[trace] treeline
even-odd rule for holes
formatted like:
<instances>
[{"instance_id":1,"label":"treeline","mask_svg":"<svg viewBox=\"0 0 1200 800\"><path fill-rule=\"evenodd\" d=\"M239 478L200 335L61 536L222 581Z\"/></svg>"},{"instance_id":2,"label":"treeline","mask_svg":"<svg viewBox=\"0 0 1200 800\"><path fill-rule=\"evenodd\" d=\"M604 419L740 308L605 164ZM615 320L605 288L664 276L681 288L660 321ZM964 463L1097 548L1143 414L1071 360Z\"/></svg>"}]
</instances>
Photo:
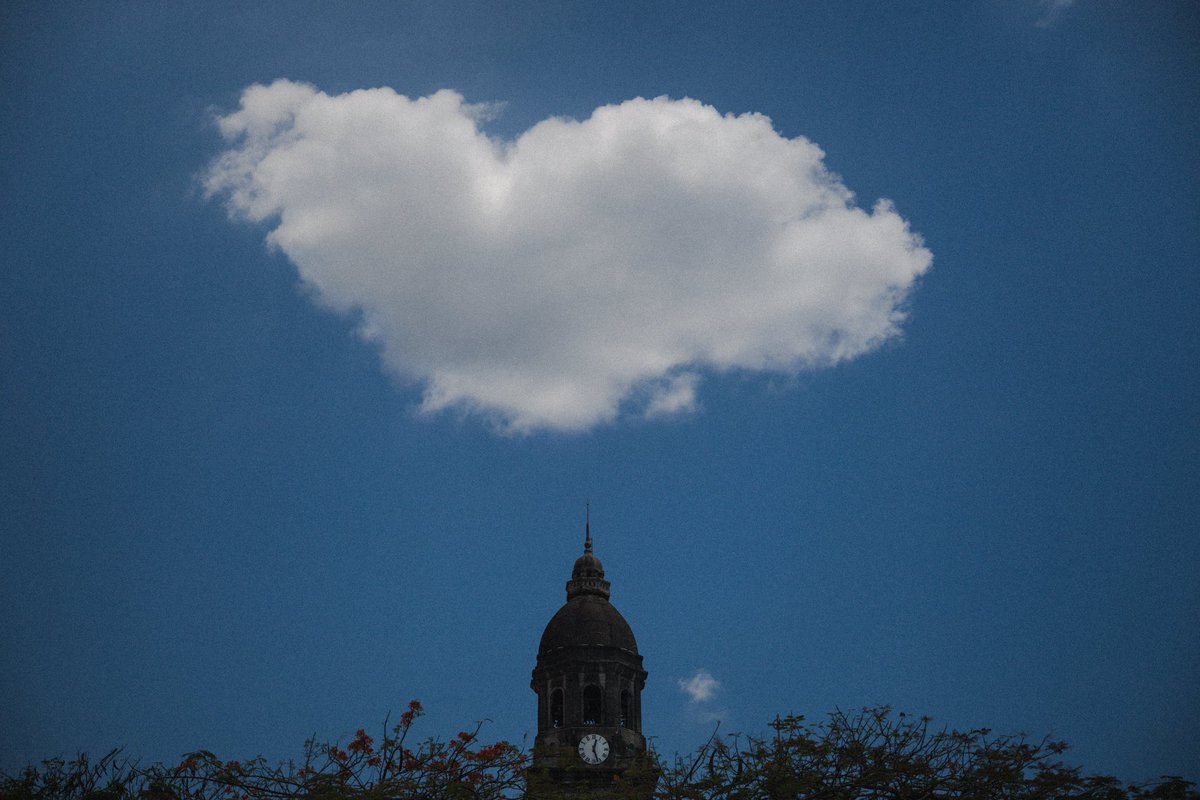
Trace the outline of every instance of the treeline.
<instances>
[{"instance_id":1,"label":"treeline","mask_svg":"<svg viewBox=\"0 0 1200 800\"><path fill-rule=\"evenodd\" d=\"M651 753L647 768L657 775L653 797L657 800L969 800L1200 800L1195 783L1172 775L1147 784L1128 784L1110 776L1088 775L1065 760L1066 743L993 733L987 729L957 731L933 726L930 719L877 708L851 713L837 711L817 723L796 716L776 719L768 736L715 735L695 753L668 761ZM531 773L531 754L508 742L481 742L479 725L447 739L413 740L412 727L423 711L416 700L378 740L361 729L349 743L307 741L300 759L271 764L262 758L228 762L203 749L186 755L179 764L143 767L116 750L100 758L49 759L18 774L0 776L0 800L320 800L496 799L521 797ZM645 795L645 775L604 790L603 796Z\"/></svg>"}]
</instances>

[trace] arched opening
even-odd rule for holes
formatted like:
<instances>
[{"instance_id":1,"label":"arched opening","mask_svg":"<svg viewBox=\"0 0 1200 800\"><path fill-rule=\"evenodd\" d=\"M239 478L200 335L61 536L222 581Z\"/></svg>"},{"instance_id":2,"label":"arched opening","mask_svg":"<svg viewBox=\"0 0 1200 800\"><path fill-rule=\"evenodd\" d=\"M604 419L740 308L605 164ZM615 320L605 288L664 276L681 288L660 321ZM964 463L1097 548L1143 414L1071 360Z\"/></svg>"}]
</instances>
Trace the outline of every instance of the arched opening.
<instances>
[{"instance_id":1,"label":"arched opening","mask_svg":"<svg viewBox=\"0 0 1200 800\"><path fill-rule=\"evenodd\" d=\"M551 727L556 728L562 727L563 723L563 691L560 689L556 689L551 692L550 707L550 715Z\"/></svg>"},{"instance_id":2,"label":"arched opening","mask_svg":"<svg viewBox=\"0 0 1200 800\"><path fill-rule=\"evenodd\" d=\"M583 725L600 725L602 717L602 696L600 688L594 685L589 685L584 689L583 696Z\"/></svg>"},{"instance_id":3,"label":"arched opening","mask_svg":"<svg viewBox=\"0 0 1200 800\"><path fill-rule=\"evenodd\" d=\"M632 727L633 723L632 702L632 696L629 690L623 690L621 694L621 711L619 723L620 727Z\"/></svg>"}]
</instances>

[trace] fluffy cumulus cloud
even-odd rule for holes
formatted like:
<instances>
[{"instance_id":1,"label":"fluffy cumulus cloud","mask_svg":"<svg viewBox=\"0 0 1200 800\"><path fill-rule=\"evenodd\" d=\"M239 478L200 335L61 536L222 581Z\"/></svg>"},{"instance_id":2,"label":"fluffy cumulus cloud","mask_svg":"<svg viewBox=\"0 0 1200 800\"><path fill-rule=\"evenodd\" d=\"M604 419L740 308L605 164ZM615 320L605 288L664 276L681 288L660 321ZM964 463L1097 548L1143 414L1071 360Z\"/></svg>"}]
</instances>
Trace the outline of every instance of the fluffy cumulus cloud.
<instances>
[{"instance_id":1,"label":"fluffy cumulus cloud","mask_svg":"<svg viewBox=\"0 0 1200 800\"><path fill-rule=\"evenodd\" d=\"M469 104L453 90L411 100L385 87L331 96L308 85L282 80L245 89L238 109L218 119L229 145L203 176L209 194L223 198L233 216L269 225L268 241L288 256L318 303L361 320L361 333L376 343L388 370L423 389L422 410L458 409L483 415L505 431L582 430L629 413L659 418L694 410L702 375L727 370L790 372L854 358L899 334L907 296L932 255L886 200L865 211L823 163L823 152L807 139L782 137L762 114L725 115L695 100L637 99L596 109L587 120L547 118L512 141L496 140L482 129L490 107Z\"/></svg>"},{"instance_id":2,"label":"fluffy cumulus cloud","mask_svg":"<svg viewBox=\"0 0 1200 800\"><path fill-rule=\"evenodd\" d=\"M681 691L687 694L691 703L703 703L714 699L720 687L720 682L716 679L706 670L698 669L689 679L678 679L678 685Z\"/></svg>"}]
</instances>

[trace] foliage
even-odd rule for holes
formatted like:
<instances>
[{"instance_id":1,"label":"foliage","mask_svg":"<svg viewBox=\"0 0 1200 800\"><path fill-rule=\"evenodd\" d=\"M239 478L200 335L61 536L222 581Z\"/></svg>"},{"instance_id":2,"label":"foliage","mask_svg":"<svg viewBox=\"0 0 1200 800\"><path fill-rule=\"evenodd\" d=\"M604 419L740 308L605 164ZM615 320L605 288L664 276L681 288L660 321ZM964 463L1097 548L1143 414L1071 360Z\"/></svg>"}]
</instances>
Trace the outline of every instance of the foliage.
<instances>
[{"instance_id":1,"label":"foliage","mask_svg":"<svg viewBox=\"0 0 1200 800\"><path fill-rule=\"evenodd\" d=\"M736 734L723 741L715 736L694 756L676 760L673 769L665 770L656 795L664 800L746 800L785 798L806 798L826 800L894 800L992 798L999 800L1044 800L1074 798L1094 800L1198 800L1194 784L1172 776L1147 786L1125 786L1113 777L1083 775L1080 768L1061 761L1067 745L1048 738L1033 742L1022 736L993 736L989 728L963 732L931 728L929 717L914 718L884 707L849 714L836 710L827 721L810 725L801 717L776 718L774 738L744 737Z\"/></svg>"},{"instance_id":2,"label":"foliage","mask_svg":"<svg viewBox=\"0 0 1200 800\"><path fill-rule=\"evenodd\" d=\"M137 796L142 783L137 777L136 765L121 758L120 749L114 749L97 761L91 761L85 752L68 761L58 757L42 761L41 767L28 767L18 776L0 775L0 800L104 800L123 800Z\"/></svg>"},{"instance_id":3,"label":"foliage","mask_svg":"<svg viewBox=\"0 0 1200 800\"><path fill-rule=\"evenodd\" d=\"M1195 783L1168 776L1148 785L1126 785L1111 777L1086 775L1061 759L1067 745L1048 739L1030 740L1023 736L995 736L988 728L962 732L932 727L929 717L915 718L882 707L849 714L837 710L821 723L806 723L803 717L777 718L774 736L714 735L696 754L653 769L660 774L653 796L658 800L977 800L1200 800ZM322 800L347 797L354 800L472 798L483 800L520 797L529 769L529 756L511 743L480 744L479 725L446 741L431 739L411 744L410 731L422 708L417 701L377 740L361 729L347 744L306 741L302 760L271 765L262 758L226 762L204 749L189 754L177 765L142 768L113 751L95 762L83 754L72 760L50 759L15 776L0 775L0 800Z\"/></svg>"},{"instance_id":4,"label":"foliage","mask_svg":"<svg viewBox=\"0 0 1200 800\"><path fill-rule=\"evenodd\" d=\"M516 746L506 742L479 745L478 735L481 724L446 741L432 739L410 746L409 737L415 719L422 714L421 704L414 700L390 730L386 721L379 743L362 728L348 744L306 741L302 760L272 765L261 757L243 761L223 761L210 751L200 750L187 754L176 767L156 765L145 770L130 762L117 763L115 751L102 764L90 765L85 754L71 763L56 759L43 762L42 769L29 768L21 775L0 780L0 800L265 800L347 798L366 800L389 798L501 798L519 795L523 787L527 756Z\"/></svg>"}]
</instances>

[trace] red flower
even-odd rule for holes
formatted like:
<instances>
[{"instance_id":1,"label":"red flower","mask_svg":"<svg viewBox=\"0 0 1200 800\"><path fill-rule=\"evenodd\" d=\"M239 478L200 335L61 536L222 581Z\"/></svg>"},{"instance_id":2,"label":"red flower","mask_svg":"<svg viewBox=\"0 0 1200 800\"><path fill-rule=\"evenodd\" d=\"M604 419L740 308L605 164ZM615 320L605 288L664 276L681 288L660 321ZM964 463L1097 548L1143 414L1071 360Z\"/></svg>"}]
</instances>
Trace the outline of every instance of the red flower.
<instances>
[{"instance_id":1,"label":"red flower","mask_svg":"<svg viewBox=\"0 0 1200 800\"><path fill-rule=\"evenodd\" d=\"M360 752L368 754L373 753L373 738L368 735L363 729L359 729L356 733L356 738L348 745L348 749L352 752Z\"/></svg>"}]
</instances>

